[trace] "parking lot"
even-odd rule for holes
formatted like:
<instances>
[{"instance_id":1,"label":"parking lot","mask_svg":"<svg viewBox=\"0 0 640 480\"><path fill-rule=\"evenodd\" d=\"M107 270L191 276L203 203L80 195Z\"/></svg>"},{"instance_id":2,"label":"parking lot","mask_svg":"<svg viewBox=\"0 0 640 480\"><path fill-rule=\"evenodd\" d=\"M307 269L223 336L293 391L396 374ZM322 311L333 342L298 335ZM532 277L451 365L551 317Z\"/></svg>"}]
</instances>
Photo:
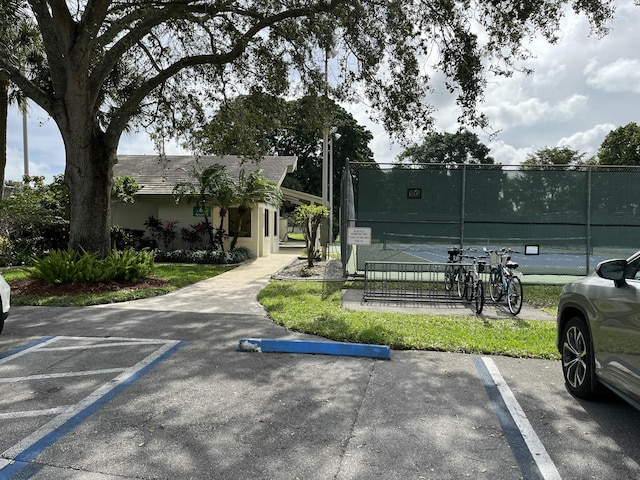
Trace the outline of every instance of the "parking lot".
<instances>
[{"instance_id":1,"label":"parking lot","mask_svg":"<svg viewBox=\"0 0 640 480\"><path fill-rule=\"evenodd\" d=\"M575 400L564 388L559 362L438 352L393 351L390 360L321 355L237 352L240 338L322 340L289 331L271 322L253 299L263 282L251 277L242 284L241 267L215 281L155 299L85 308L15 307L0 338L0 422L2 447L0 478L64 479L329 479L539 479L640 478L640 413L612 396L596 403ZM72 410L78 410L52 437L32 442L43 433L44 426Z\"/></svg>"},{"instance_id":2,"label":"parking lot","mask_svg":"<svg viewBox=\"0 0 640 480\"><path fill-rule=\"evenodd\" d=\"M596 403L578 402L565 392L558 362L431 352L393 352L391 361L317 355L248 353L235 351L239 337L310 338L286 331L261 316L107 308L64 309L27 307L15 310L0 340L0 374L4 394L1 400L3 467L0 478L69 479L150 478L336 478L441 478L531 479L638 478L640 414L615 398ZM50 437L42 434L63 420L72 422Z\"/></svg>"},{"instance_id":3,"label":"parking lot","mask_svg":"<svg viewBox=\"0 0 640 480\"><path fill-rule=\"evenodd\" d=\"M100 408L110 399L180 347L180 342L142 339L69 337L45 337L2 354L0 358L0 371L9 375L0 378L5 393L0 401L2 408L0 419L3 423L3 434L0 443L0 473L8 476L29 467L29 463L46 449Z\"/></svg>"}]
</instances>

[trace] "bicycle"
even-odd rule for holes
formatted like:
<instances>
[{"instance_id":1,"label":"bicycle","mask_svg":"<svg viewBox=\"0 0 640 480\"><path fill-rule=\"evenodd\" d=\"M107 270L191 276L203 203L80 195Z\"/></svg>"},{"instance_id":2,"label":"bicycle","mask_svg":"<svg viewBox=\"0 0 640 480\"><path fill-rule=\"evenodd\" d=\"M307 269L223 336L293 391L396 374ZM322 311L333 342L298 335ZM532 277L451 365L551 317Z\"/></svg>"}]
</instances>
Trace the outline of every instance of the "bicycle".
<instances>
[{"instance_id":1,"label":"bicycle","mask_svg":"<svg viewBox=\"0 0 640 480\"><path fill-rule=\"evenodd\" d=\"M465 268L463 292L464 291L464 298L468 301L474 300L475 313L479 315L482 313L484 302L484 288L483 283L480 277L480 273L484 272L485 262L480 260L487 257L477 257L466 255L462 255L462 257L472 259L472 269L467 272Z\"/></svg>"},{"instance_id":2,"label":"bicycle","mask_svg":"<svg viewBox=\"0 0 640 480\"><path fill-rule=\"evenodd\" d=\"M448 259L447 264L445 268L444 275L444 286L446 291L452 291L454 284L457 284L458 279L462 266L458 265L454 266L449 264L460 264L462 261L462 256L463 250L457 247L452 247L448 249Z\"/></svg>"},{"instance_id":3,"label":"bicycle","mask_svg":"<svg viewBox=\"0 0 640 480\"><path fill-rule=\"evenodd\" d=\"M476 251L472 246L465 249L455 247L451 247L448 251L449 258L447 264L460 264L458 265L447 265L445 268L445 290L450 291L452 290L454 285L456 285L457 294L460 299L465 298L465 279L467 272L465 265L462 264L463 254L466 251Z\"/></svg>"},{"instance_id":4,"label":"bicycle","mask_svg":"<svg viewBox=\"0 0 640 480\"><path fill-rule=\"evenodd\" d=\"M491 267L489 279L490 298L495 302L499 302L506 295L509 310L515 316L521 311L523 299L523 290L521 281L514 271L519 265L511 260L510 253L519 253L509 248L503 248L499 250L487 250L485 247L485 252L489 254Z\"/></svg>"}]
</instances>

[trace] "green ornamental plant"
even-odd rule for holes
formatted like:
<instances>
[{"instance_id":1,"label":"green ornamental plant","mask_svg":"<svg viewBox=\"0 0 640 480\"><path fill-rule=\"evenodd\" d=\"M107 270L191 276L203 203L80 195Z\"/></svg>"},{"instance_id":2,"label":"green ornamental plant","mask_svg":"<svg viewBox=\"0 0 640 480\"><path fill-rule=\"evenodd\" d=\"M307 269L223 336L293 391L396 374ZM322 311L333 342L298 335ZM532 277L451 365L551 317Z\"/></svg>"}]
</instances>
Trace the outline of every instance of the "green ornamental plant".
<instances>
[{"instance_id":1,"label":"green ornamental plant","mask_svg":"<svg viewBox=\"0 0 640 480\"><path fill-rule=\"evenodd\" d=\"M114 249L104 259L100 259L96 253L78 252L70 249L66 250L54 250L45 256L33 258L32 266L29 270L29 276L55 284L74 283L89 283L108 282L112 281L126 283L136 282L151 274L154 268L154 256L152 251L144 250L139 252L129 248L121 252Z\"/></svg>"},{"instance_id":2,"label":"green ornamental plant","mask_svg":"<svg viewBox=\"0 0 640 480\"><path fill-rule=\"evenodd\" d=\"M304 234L307 256L307 267L312 269L316 252L315 248L318 230L320 224L323 218L329 217L329 211L326 207L318 205L299 205L294 212L294 216L296 225L300 226Z\"/></svg>"}]
</instances>

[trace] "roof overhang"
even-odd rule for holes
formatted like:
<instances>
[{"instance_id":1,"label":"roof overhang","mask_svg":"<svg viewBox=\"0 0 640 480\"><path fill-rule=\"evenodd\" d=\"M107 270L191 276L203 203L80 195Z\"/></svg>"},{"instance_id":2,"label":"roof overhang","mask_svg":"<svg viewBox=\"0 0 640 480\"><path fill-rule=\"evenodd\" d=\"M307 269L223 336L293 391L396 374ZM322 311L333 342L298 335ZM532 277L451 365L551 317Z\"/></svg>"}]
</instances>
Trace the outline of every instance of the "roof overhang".
<instances>
[{"instance_id":1,"label":"roof overhang","mask_svg":"<svg viewBox=\"0 0 640 480\"><path fill-rule=\"evenodd\" d=\"M281 190L284 200L288 201L296 205L300 205L304 204L311 205L323 205L323 201L322 197L317 196L284 187L281 187Z\"/></svg>"}]
</instances>

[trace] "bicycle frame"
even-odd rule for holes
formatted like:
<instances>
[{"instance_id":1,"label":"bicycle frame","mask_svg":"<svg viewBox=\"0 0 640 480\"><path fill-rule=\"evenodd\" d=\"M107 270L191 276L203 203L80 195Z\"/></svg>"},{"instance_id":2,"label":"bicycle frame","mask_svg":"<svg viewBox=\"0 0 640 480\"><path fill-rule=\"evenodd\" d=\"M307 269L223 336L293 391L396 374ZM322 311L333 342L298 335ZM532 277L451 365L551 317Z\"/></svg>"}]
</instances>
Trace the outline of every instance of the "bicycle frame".
<instances>
[{"instance_id":1,"label":"bicycle frame","mask_svg":"<svg viewBox=\"0 0 640 480\"><path fill-rule=\"evenodd\" d=\"M465 272L464 287L464 296L468 301L475 300L475 310L476 314L480 314L482 312L484 304L484 288L483 283L480 277L480 273L484 270L485 262L478 260L485 257L478 257L463 255L463 257L472 259L472 268L468 271Z\"/></svg>"},{"instance_id":2,"label":"bicycle frame","mask_svg":"<svg viewBox=\"0 0 640 480\"><path fill-rule=\"evenodd\" d=\"M489 282L490 296L494 302L500 301L503 296L507 298L507 303L510 311L513 315L517 315L521 311L523 295L521 282L514 270L519 265L514 263L510 262L510 253L518 253L513 250L504 248L498 251L484 249L489 254L491 261L491 269Z\"/></svg>"}]
</instances>

